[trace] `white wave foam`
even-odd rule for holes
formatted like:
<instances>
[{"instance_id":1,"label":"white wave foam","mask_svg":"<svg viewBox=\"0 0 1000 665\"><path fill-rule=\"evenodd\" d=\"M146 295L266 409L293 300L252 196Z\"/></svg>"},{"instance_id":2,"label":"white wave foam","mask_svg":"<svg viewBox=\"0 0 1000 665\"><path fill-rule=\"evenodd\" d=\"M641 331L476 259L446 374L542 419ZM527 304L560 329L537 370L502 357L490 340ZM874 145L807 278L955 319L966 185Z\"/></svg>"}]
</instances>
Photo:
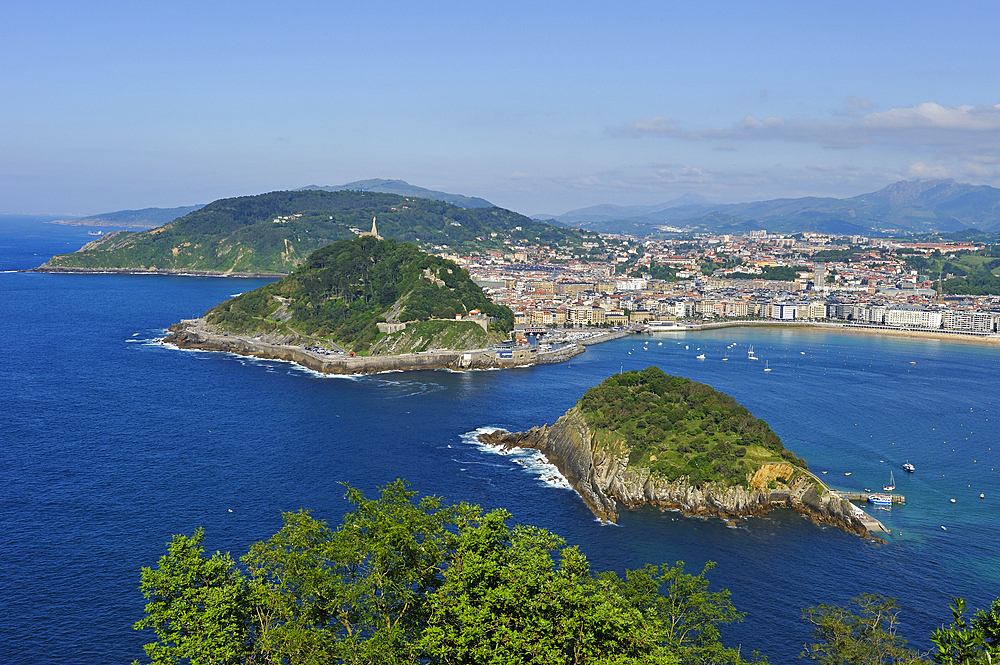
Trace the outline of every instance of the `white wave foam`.
<instances>
[{"instance_id":1,"label":"white wave foam","mask_svg":"<svg viewBox=\"0 0 1000 665\"><path fill-rule=\"evenodd\" d=\"M569 482L561 473L556 466L548 462L547 458L539 451L519 447L507 448L482 442L479 438L480 434L506 431L499 427L485 426L462 435L463 441L472 445L483 452L506 457L532 475L536 476L542 484L552 488L569 490L573 489Z\"/></svg>"}]
</instances>

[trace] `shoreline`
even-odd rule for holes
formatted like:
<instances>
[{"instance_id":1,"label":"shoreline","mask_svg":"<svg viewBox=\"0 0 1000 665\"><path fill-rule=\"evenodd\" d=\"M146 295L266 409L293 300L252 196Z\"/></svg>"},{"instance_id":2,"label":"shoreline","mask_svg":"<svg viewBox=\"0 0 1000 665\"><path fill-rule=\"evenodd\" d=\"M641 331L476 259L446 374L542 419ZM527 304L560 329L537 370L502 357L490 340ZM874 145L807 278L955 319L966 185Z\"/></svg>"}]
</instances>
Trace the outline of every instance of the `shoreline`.
<instances>
[{"instance_id":1,"label":"shoreline","mask_svg":"<svg viewBox=\"0 0 1000 665\"><path fill-rule=\"evenodd\" d=\"M203 318L183 320L171 326L168 334L162 341L180 348L224 352L264 359L288 361L320 373L345 375L372 374L381 372L438 369L448 369L460 371L478 369L502 369L568 361L585 351L585 346L627 336L630 332L618 331L547 351L539 351L527 356L504 358L490 349L481 349L457 351L438 351L382 356L361 356L351 357L345 354L325 354L309 350L299 345L269 342L265 340L209 330Z\"/></svg>"},{"instance_id":2,"label":"shoreline","mask_svg":"<svg viewBox=\"0 0 1000 665\"><path fill-rule=\"evenodd\" d=\"M234 278L269 278L278 279L288 276L284 273L259 273L206 271L174 269L150 269L146 270L131 268L104 268L100 269L65 267L48 267L44 264L38 267L19 271L29 273L70 274L107 274L130 275L157 275L203 277Z\"/></svg>"},{"instance_id":3,"label":"shoreline","mask_svg":"<svg viewBox=\"0 0 1000 665\"><path fill-rule=\"evenodd\" d=\"M728 321L684 324L674 329L651 331L642 331L647 334L666 332L684 332L739 327L812 328L827 330L835 330L867 334L943 340L981 342L991 344L1000 344L1000 333L982 333L962 331L950 331L942 329L914 329L894 328L872 324L857 324L816 321L739 320L741 321Z\"/></svg>"}]
</instances>

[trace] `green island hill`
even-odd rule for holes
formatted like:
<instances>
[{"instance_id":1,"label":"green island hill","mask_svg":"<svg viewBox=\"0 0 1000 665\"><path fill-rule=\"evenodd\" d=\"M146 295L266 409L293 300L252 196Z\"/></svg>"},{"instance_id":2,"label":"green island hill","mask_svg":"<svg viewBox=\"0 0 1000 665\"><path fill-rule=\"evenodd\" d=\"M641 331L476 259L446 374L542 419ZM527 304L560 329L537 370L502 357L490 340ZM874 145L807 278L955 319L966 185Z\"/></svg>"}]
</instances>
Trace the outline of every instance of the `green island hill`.
<instances>
[{"instance_id":1,"label":"green island hill","mask_svg":"<svg viewBox=\"0 0 1000 665\"><path fill-rule=\"evenodd\" d=\"M209 348L202 331L230 342L240 338L256 340L272 346L308 348L321 355L366 356L394 356L438 350L459 351L484 348L506 339L514 324L511 309L492 303L466 271L452 261L427 254L410 244L364 236L338 241L314 252L304 264L282 279L225 301L208 311L202 319L175 325L166 341L185 347Z\"/></svg>"},{"instance_id":2,"label":"green island hill","mask_svg":"<svg viewBox=\"0 0 1000 665\"><path fill-rule=\"evenodd\" d=\"M157 228L141 232L119 231L90 242L75 253L54 256L36 271L53 272L137 272L234 275L286 275L302 264L311 253L335 241L352 238L371 228L375 218L380 236L413 243L425 248L443 248L458 252L501 250L518 241L543 243L582 242L580 231L556 227L498 207L463 208L441 201L374 192L305 190L277 192L218 200Z\"/></svg>"},{"instance_id":3,"label":"green island hill","mask_svg":"<svg viewBox=\"0 0 1000 665\"><path fill-rule=\"evenodd\" d=\"M727 519L764 514L776 506L787 506L817 522L829 523L867 538L876 521L867 522L858 517L850 502L831 491L808 470L806 462L785 447L770 427L730 396L690 379L668 375L653 366L612 376L590 389L556 423L518 433L494 432L481 435L481 441L492 445L538 449L556 466L599 519L614 522L618 516L616 501L632 508L648 505L700 516L716 516Z\"/></svg>"}]
</instances>

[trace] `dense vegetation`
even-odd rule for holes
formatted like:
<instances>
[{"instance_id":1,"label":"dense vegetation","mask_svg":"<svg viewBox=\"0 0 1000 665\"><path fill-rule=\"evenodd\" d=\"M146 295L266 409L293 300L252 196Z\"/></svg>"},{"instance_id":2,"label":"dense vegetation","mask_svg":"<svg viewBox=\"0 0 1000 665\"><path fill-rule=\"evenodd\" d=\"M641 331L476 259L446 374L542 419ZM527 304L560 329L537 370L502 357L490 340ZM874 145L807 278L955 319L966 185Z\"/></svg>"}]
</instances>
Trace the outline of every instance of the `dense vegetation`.
<instances>
[{"instance_id":1,"label":"dense vegetation","mask_svg":"<svg viewBox=\"0 0 1000 665\"><path fill-rule=\"evenodd\" d=\"M283 528L268 540L256 542L238 562L228 554L204 555L203 532L175 536L156 567L142 568L140 588L148 603L135 629L153 631L157 639L144 647L150 662L158 665L351 664L461 664L648 665L744 664L740 650L723 645L719 626L743 619L726 590L708 591L710 563L696 576L684 572L683 562L628 571L623 579L613 572L594 574L581 551L541 528L508 525L509 513L464 504L447 506L435 497L418 498L400 480L383 487L375 501L348 487L347 496L354 507L335 529L303 512L285 513ZM845 606L821 605L802 611L816 641L805 646L802 657L828 665L937 664L988 665L1000 658L1000 599L966 622L962 599L954 599L951 623L930 635L936 651L928 655L915 652L897 632L899 607L891 598L863 593ZM754 662L767 661L754 652Z\"/></svg>"},{"instance_id":2,"label":"dense vegetation","mask_svg":"<svg viewBox=\"0 0 1000 665\"><path fill-rule=\"evenodd\" d=\"M586 391L579 403L589 426L625 442L629 449L629 463L646 467L655 474L670 481L687 475L693 485L714 481L729 484L745 484L749 473L765 463L782 461L805 468L806 462L784 447L781 440L763 420L756 418L732 397L689 379L668 375L657 367L648 367L641 371L632 371L614 375Z\"/></svg>"},{"instance_id":3,"label":"dense vegetation","mask_svg":"<svg viewBox=\"0 0 1000 665\"><path fill-rule=\"evenodd\" d=\"M495 305L471 279L466 271L451 261L423 253L413 245L366 236L336 242L313 253L300 268L278 281L219 304L206 314L208 322L235 332L246 333L287 331L349 346L358 352L365 352L379 335L376 323L385 321L404 322L432 319L453 319L477 309L492 320L491 326L502 334L513 328L513 314L507 307Z\"/></svg>"},{"instance_id":4,"label":"dense vegetation","mask_svg":"<svg viewBox=\"0 0 1000 665\"><path fill-rule=\"evenodd\" d=\"M314 251L337 240L354 237L353 228L368 232L376 216L380 236L415 243L427 249L438 247L466 253L473 249L510 251L508 243L581 244L581 232L549 225L501 208L462 208L440 201L371 192L306 190L277 192L215 201L162 227L139 233L123 232L108 235L71 254L55 256L48 262L48 267L115 268L265 273L289 273Z\"/></svg>"},{"instance_id":5,"label":"dense vegetation","mask_svg":"<svg viewBox=\"0 0 1000 665\"><path fill-rule=\"evenodd\" d=\"M154 630L158 639L145 647L151 662L159 664L190 663L362 663L366 664L473 663L617 664L744 663L738 649L727 648L720 642L719 625L743 619L731 604L728 591L709 592L705 575L711 563L698 575L686 574L681 563L629 571L624 579L613 573L594 574L584 554L539 527L508 526L509 513L499 509L486 513L470 505L445 506L433 496L417 500L401 480L384 487L377 501L348 488L347 498L355 505L336 530L302 512L284 514L285 528L268 540L255 543L239 564L226 553L205 557L200 529L192 537L175 536L157 567L142 569L141 589L148 602L145 616L135 628Z\"/></svg>"}]
</instances>

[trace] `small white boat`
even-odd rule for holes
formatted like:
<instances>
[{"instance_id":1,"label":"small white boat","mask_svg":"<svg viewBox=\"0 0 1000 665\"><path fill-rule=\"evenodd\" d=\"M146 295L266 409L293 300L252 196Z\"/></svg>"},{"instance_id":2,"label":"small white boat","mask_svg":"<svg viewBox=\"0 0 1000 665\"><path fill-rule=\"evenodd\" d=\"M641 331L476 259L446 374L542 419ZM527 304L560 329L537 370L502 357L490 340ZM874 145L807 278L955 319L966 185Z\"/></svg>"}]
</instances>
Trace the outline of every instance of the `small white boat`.
<instances>
[{"instance_id":1,"label":"small white boat","mask_svg":"<svg viewBox=\"0 0 1000 665\"><path fill-rule=\"evenodd\" d=\"M878 505L887 505L891 506L892 502L892 498L891 495L887 495L875 493L868 496L868 501L873 504Z\"/></svg>"},{"instance_id":2,"label":"small white boat","mask_svg":"<svg viewBox=\"0 0 1000 665\"><path fill-rule=\"evenodd\" d=\"M894 479L892 471L890 471L890 480L888 485L883 486L883 490L887 492L892 492L895 488Z\"/></svg>"},{"instance_id":3,"label":"small white boat","mask_svg":"<svg viewBox=\"0 0 1000 665\"><path fill-rule=\"evenodd\" d=\"M763 371L765 372L769 372L772 370L769 368L768 361L766 361L765 367Z\"/></svg>"},{"instance_id":4,"label":"small white boat","mask_svg":"<svg viewBox=\"0 0 1000 665\"><path fill-rule=\"evenodd\" d=\"M912 464L907 461L902 467L906 472L911 473L915 472L915 468Z\"/></svg>"},{"instance_id":5,"label":"small white boat","mask_svg":"<svg viewBox=\"0 0 1000 665\"><path fill-rule=\"evenodd\" d=\"M956 499L952 498L950 500L951 503L956 503Z\"/></svg>"},{"instance_id":6,"label":"small white boat","mask_svg":"<svg viewBox=\"0 0 1000 665\"><path fill-rule=\"evenodd\" d=\"M980 496L981 499L985 499L985 494L983 493L981 493Z\"/></svg>"},{"instance_id":7,"label":"small white boat","mask_svg":"<svg viewBox=\"0 0 1000 665\"><path fill-rule=\"evenodd\" d=\"M700 354L695 357L698 359L703 360L707 357L703 354Z\"/></svg>"},{"instance_id":8,"label":"small white boat","mask_svg":"<svg viewBox=\"0 0 1000 665\"><path fill-rule=\"evenodd\" d=\"M852 472L845 472L844 476L851 476L852 474Z\"/></svg>"}]
</instances>

